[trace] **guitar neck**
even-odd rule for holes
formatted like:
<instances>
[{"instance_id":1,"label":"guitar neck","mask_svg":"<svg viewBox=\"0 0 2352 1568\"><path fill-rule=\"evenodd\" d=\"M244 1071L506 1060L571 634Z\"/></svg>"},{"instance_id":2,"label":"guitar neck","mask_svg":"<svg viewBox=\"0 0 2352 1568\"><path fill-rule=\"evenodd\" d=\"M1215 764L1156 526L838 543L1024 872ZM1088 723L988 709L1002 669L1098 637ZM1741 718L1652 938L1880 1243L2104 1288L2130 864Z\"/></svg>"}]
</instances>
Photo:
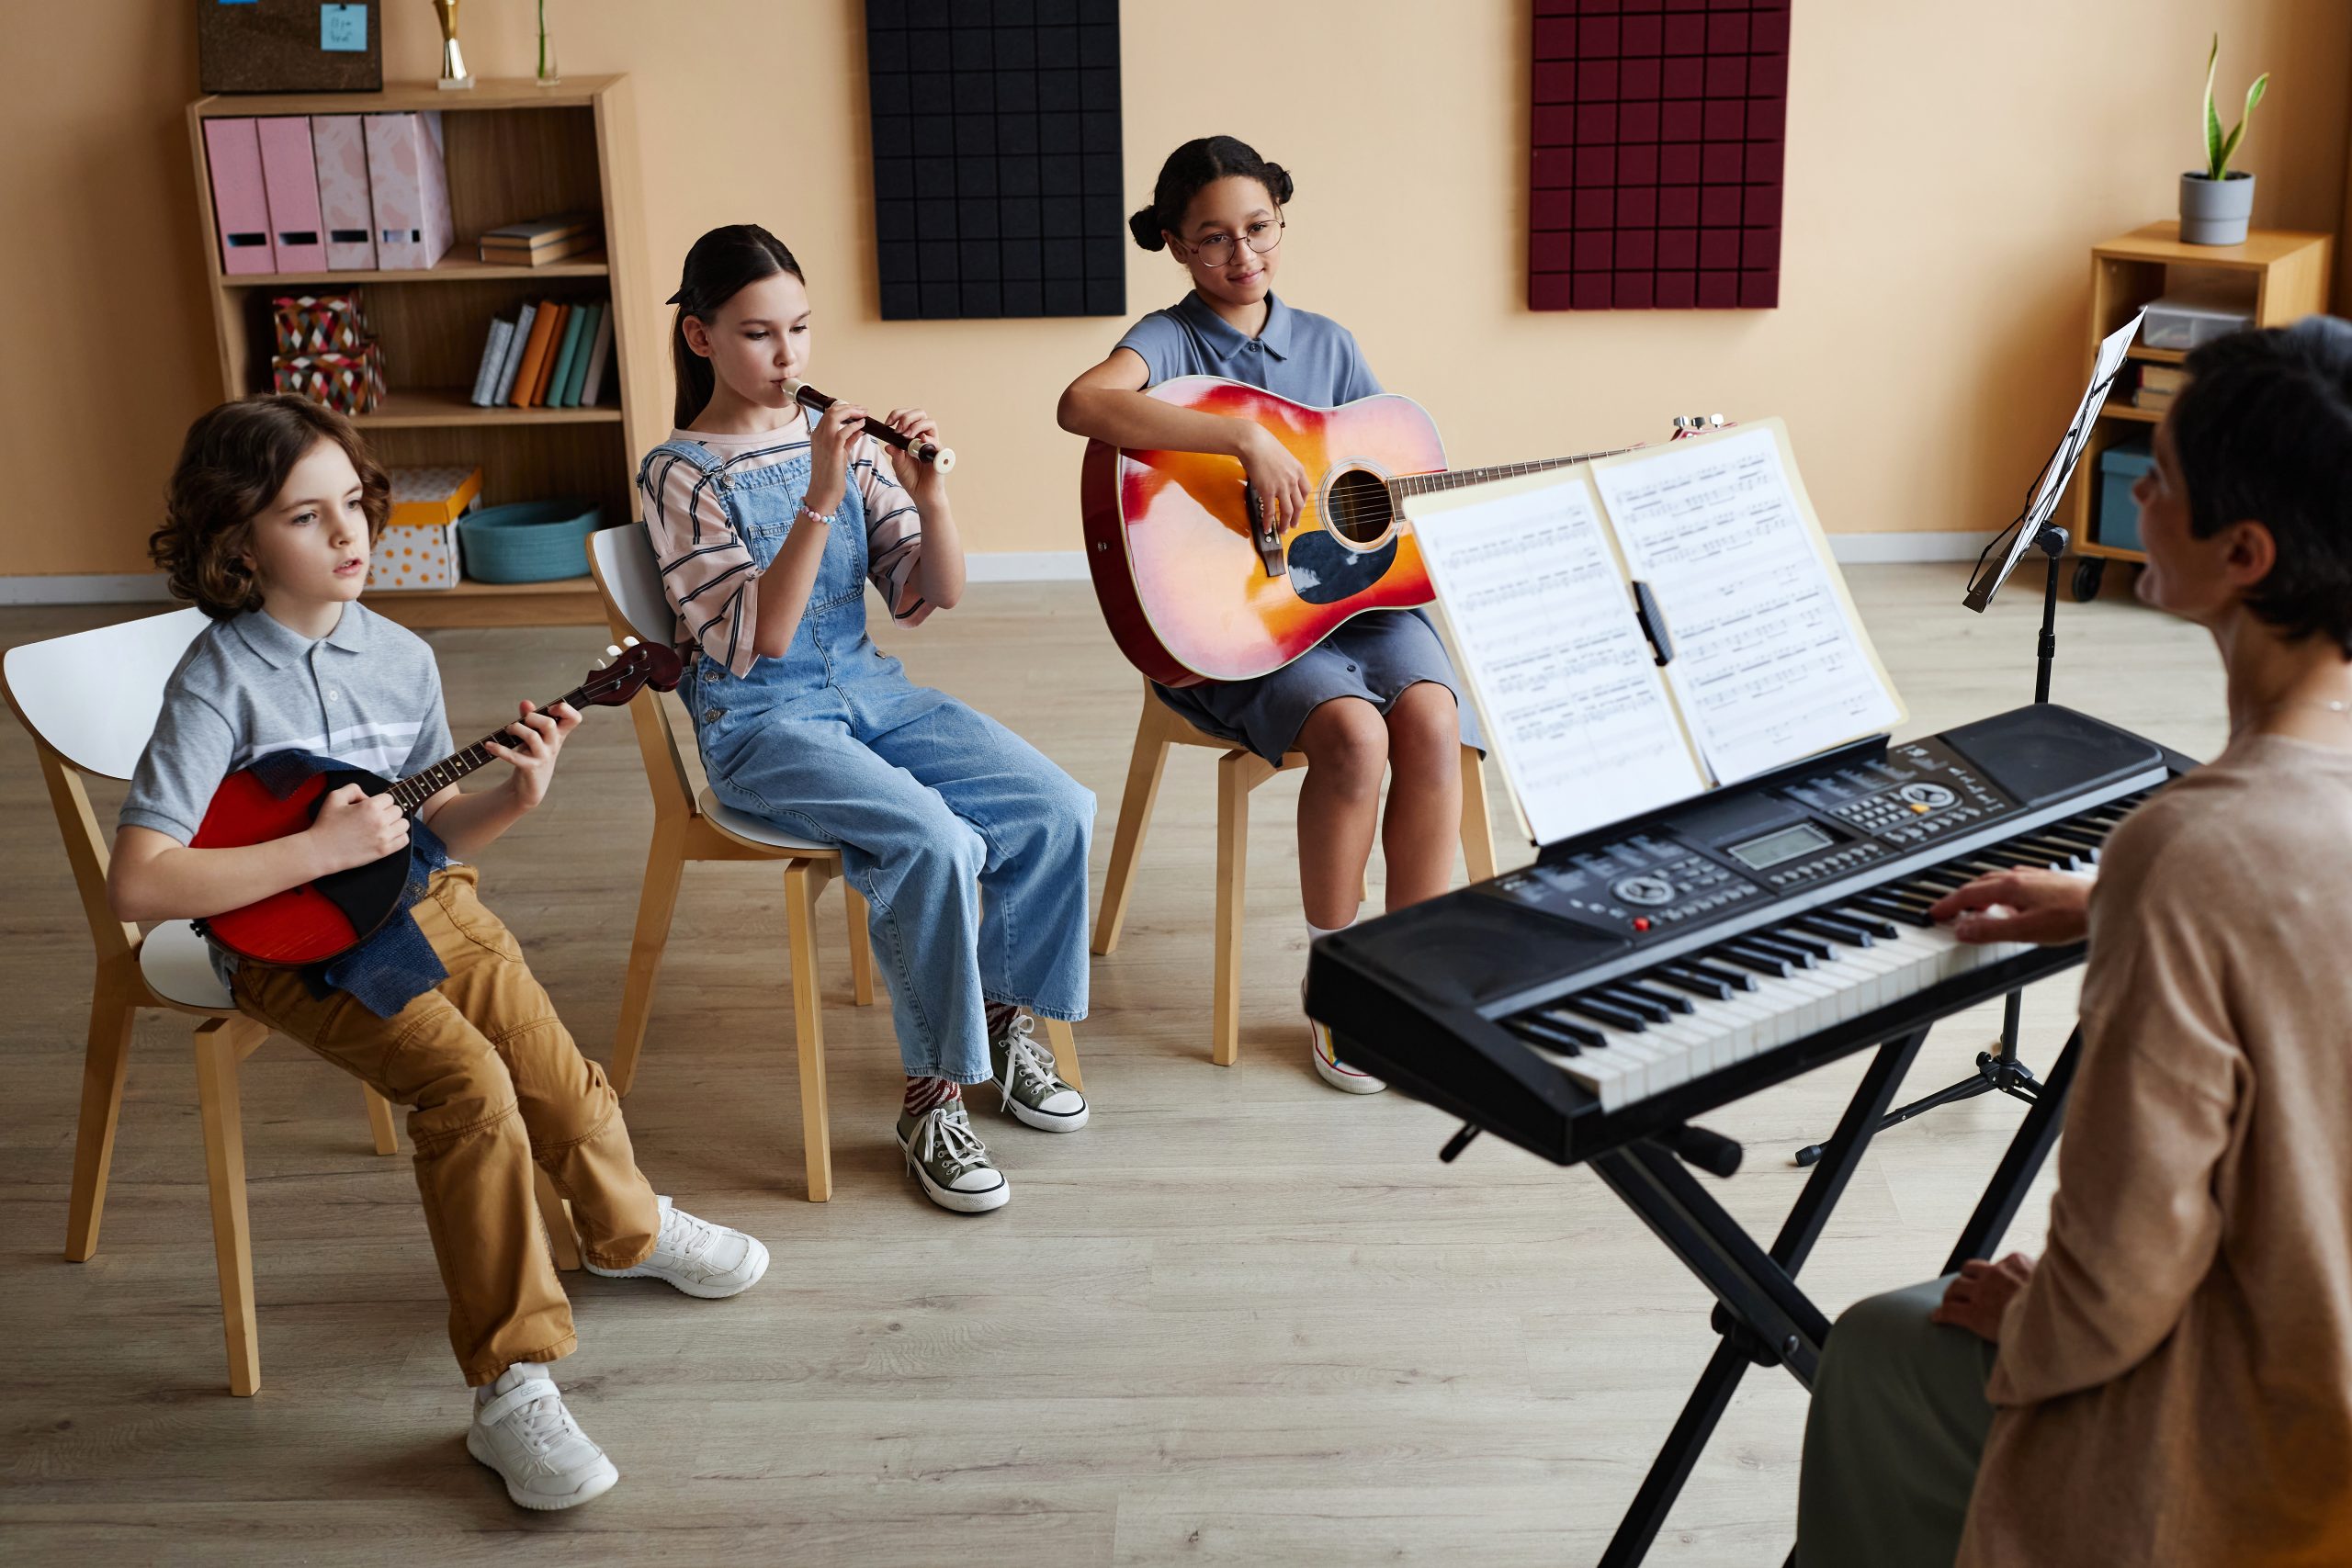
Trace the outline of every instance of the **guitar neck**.
<instances>
[{"instance_id":1,"label":"guitar neck","mask_svg":"<svg viewBox=\"0 0 2352 1568\"><path fill-rule=\"evenodd\" d=\"M403 814L413 814L426 799L496 759L486 748L493 742L513 748L521 744L518 737L510 729L503 728L394 784L390 794ZM586 699L585 687L578 687L541 707L540 712L565 703L580 708Z\"/></svg>"},{"instance_id":2,"label":"guitar neck","mask_svg":"<svg viewBox=\"0 0 2352 1568\"><path fill-rule=\"evenodd\" d=\"M1546 459L1532 460L1463 470L1449 470L1396 478L1388 481L1388 488L1397 498L1443 491L1482 482L1567 467L1635 449L1628 447L1595 451Z\"/></svg>"}]
</instances>

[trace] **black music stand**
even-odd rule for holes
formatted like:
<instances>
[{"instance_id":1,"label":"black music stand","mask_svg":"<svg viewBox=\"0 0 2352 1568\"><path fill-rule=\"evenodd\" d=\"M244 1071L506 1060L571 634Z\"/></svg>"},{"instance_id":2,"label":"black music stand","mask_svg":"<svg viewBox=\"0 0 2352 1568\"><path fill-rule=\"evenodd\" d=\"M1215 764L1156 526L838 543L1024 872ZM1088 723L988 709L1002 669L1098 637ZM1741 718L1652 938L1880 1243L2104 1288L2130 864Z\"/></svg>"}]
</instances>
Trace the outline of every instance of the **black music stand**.
<instances>
[{"instance_id":1,"label":"black music stand","mask_svg":"<svg viewBox=\"0 0 2352 1568\"><path fill-rule=\"evenodd\" d=\"M2030 483L2023 510L1981 552L1962 601L1965 607L1981 614L2030 549L2038 549L2047 558L2042 609L2037 649L2033 702L2048 703L2056 648L2055 621L2063 558L2071 542L2069 532L2052 521L2107 397L2120 373L2142 319L2136 313L2128 324L2104 340L2096 358L2092 378L2064 434ZM2012 990L2005 998L2001 1034L1994 1050L1977 1054L1974 1073L1954 1084L1885 1113L1877 1125L1881 1131L1941 1106L1996 1091L2032 1103L2043 1086L2018 1054L2023 993ZM1814 1143L1796 1151L1794 1164L1808 1168L1820 1158L1825 1145Z\"/></svg>"}]
</instances>

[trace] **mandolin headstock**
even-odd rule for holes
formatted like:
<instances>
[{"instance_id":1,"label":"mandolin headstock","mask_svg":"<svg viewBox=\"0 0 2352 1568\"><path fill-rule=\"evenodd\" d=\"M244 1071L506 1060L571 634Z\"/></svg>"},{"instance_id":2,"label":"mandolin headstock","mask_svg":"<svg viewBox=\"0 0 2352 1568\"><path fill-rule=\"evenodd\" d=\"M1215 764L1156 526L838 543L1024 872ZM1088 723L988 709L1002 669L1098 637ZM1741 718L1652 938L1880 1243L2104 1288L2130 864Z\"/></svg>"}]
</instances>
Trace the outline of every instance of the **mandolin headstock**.
<instances>
[{"instance_id":1,"label":"mandolin headstock","mask_svg":"<svg viewBox=\"0 0 2352 1568\"><path fill-rule=\"evenodd\" d=\"M579 688L579 702L593 705L624 705L646 686L661 693L675 689L684 671L680 655L671 647L643 643L631 637L619 645L606 648L606 660L599 663Z\"/></svg>"}]
</instances>

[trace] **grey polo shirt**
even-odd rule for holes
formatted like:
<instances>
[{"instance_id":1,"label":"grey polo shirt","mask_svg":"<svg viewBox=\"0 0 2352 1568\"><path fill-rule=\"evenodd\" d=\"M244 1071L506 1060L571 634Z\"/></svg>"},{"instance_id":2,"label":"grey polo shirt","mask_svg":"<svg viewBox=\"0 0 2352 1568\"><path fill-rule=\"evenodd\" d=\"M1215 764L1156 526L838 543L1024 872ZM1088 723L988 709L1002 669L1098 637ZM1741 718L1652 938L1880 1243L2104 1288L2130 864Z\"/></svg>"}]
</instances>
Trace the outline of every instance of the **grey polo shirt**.
<instances>
[{"instance_id":1,"label":"grey polo shirt","mask_svg":"<svg viewBox=\"0 0 2352 1568\"><path fill-rule=\"evenodd\" d=\"M260 610L209 624L195 639L167 682L156 728L135 772L118 821L153 829L185 844L193 838L216 789L226 776L273 752L308 751L395 780L435 762L453 751L437 668L431 648L415 635L354 602L327 637L311 642Z\"/></svg>"},{"instance_id":2,"label":"grey polo shirt","mask_svg":"<svg viewBox=\"0 0 2352 1568\"><path fill-rule=\"evenodd\" d=\"M1329 318L1292 308L1270 293L1268 315L1257 337L1249 337L1220 316L1194 291L1171 307L1152 312L1132 324L1116 346L1131 349L1146 362L1151 386L1185 375L1211 375L1242 382L1313 407L1334 406L1379 393L1382 389L1351 332Z\"/></svg>"}]
</instances>

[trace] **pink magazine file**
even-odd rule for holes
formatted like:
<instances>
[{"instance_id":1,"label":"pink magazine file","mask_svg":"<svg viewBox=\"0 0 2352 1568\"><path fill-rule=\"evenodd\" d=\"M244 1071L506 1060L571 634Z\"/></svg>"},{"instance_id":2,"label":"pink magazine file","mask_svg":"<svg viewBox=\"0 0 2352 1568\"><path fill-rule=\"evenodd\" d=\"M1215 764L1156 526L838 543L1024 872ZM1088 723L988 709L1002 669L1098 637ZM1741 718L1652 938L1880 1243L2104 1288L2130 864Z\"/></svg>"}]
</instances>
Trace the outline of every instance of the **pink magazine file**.
<instances>
[{"instance_id":1,"label":"pink magazine file","mask_svg":"<svg viewBox=\"0 0 2352 1568\"><path fill-rule=\"evenodd\" d=\"M442 165L440 113L430 111L373 114L363 117L379 268L389 270L427 269L449 249L452 234L445 171Z\"/></svg>"},{"instance_id":2,"label":"pink magazine file","mask_svg":"<svg viewBox=\"0 0 2352 1568\"><path fill-rule=\"evenodd\" d=\"M311 116L310 123L326 249L326 266L333 271L370 270L376 267L376 250L372 233L373 220L364 131L359 115Z\"/></svg>"},{"instance_id":3,"label":"pink magazine file","mask_svg":"<svg viewBox=\"0 0 2352 1568\"><path fill-rule=\"evenodd\" d=\"M306 117L266 117L255 121L277 272L318 272L327 268L327 250L309 122Z\"/></svg>"},{"instance_id":4,"label":"pink magazine file","mask_svg":"<svg viewBox=\"0 0 2352 1568\"><path fill-rule=\"evenodd\" d=\"M202 123L223 273L232 276L272 273L277 269L255 120L242 117L207 119Z\"/></svg>"}]
</instances>

